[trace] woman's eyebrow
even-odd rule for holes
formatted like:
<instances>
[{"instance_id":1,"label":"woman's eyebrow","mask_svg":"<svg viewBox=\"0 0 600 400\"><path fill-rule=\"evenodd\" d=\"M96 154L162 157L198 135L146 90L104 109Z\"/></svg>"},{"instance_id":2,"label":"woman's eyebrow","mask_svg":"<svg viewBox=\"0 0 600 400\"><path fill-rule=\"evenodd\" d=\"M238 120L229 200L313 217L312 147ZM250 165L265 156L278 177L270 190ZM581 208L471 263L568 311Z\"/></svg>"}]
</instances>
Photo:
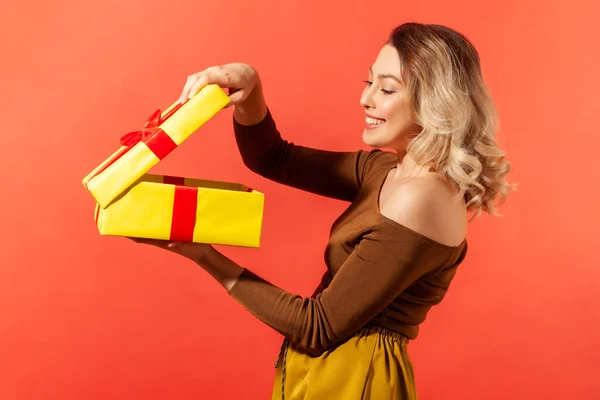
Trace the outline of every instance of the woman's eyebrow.
<instances>
[{"instance_id":1,"label":"woman's eyebrow","mask_svg":"<svg viewBox=\"0 0 600 400\"><path fill-rule=\"evenodd\" d=\"M383 79L388 78L393 79L399 82L399 83L403 83L402 82L399 78L392 74L379 74L376 76L380 79ZM372 74L373 74L372 67L370 67L369 70L371 73Z\"/></svg>"}]
</instances>

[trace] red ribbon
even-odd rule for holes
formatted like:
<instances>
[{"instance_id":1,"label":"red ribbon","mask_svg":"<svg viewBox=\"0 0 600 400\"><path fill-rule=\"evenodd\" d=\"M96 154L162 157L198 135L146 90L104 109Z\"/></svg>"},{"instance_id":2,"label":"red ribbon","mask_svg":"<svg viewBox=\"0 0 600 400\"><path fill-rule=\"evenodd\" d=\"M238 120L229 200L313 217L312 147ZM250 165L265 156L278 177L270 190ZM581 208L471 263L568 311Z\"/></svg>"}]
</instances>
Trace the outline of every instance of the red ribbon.
<instances>
[{"instance_id":1,"label":"red ribbon","mask_svg":"<svg viewBox=\"0 0 600 400\"><path fill-rule=\"evenodd\" d=\"M162 183L175 185L174 202L171 226L170 240L175 241L192 242L196 223L198 194L198 187L186 186L185 182L185 178L165 175ZM252 192L253 188L246 188L246 192Z\"/></svg>"},{"instance_id":2,"label":"red ribbon","mask_svg":"<svg viewBox=\"0 0 600 400\"><path fill-rule=\"evenodd\" d=\"M122 136L120 140L122 147L103 167L92 176L92 178L100 174L134 147L137 143L142 142L156 155L159 160L163 159L178 146L170 136L165 133L159 126L179 109L184 104L178 103L163 117L161 117L161 111L157 110L148 118L142 130L138 131L130 132Z\"/></svg>"},{"instance_id":3,"label":"red ribbon","mask_svg":"<svg viewBox=\"0 0 600 400\"><path fill-rule=\"evenodd\" d=\"M175 188L173 212L171 225L170 240L175 241L192 242L196 222L196 218L198 191L198 187L183 186L182 177L180 181L178 178ZM176 183L165 180L165 183Z\"/></svg>"}]
</instances>

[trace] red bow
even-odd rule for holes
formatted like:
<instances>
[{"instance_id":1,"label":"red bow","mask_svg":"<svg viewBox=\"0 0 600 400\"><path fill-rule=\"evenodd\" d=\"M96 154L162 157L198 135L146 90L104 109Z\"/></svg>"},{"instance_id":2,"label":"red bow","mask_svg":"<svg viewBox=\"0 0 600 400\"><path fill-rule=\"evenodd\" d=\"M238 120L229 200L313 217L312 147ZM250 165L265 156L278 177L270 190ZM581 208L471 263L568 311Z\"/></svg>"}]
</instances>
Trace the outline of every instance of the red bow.
<instances>
[{"instance_id":1,"label":"red bow","mask_svg":"<svg viewBox=\"0 0 600 400\"><path fill-rule=\"evenodd\" d=\"M92 178L100 174L137 144L143 141L151 151L161 160L178 146L159 126L177 111L183 104L179 103L162 117L160 109L154 111L146 121L142 130L130 132L120 138L120 142L123 147L109 160L106 163L100 170L96 172Z\"/></svg>"},{"instance_id":2,"label":"red bow","mask_svg":"<svg viewBox=\"0 0 600 400\"><path fill-rule=\"evenodd\" d=\"M121 137L120 140L121 145L129 147L132 147L139 142L142 141L146 142L155 134L157 133L159 127L162 122L161 117L161 110L156 110L148 119L145 124L143 129L140 131L136 131L130 132Z\"/></svg>"}]
</instances>

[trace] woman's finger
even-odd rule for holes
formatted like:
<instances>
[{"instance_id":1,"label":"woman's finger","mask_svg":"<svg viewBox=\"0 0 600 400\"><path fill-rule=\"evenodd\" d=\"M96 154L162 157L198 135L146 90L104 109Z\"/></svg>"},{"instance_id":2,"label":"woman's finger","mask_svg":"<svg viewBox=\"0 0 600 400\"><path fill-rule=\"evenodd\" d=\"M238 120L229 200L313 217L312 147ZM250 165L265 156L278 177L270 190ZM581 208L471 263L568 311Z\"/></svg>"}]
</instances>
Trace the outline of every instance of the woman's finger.
<instances>
[{"instance_id":1,"label":"woman's finger","mask_svg":"<svg viewBox=\"0 0 600 400\"><path fill-rule=\"evenodd\" d=\"M238 64L227 64L219 66L213 66L189 76L183 89L179 101L180 103L184 103L193 97L204 87L209 84L215 84L222 88L229 90L230 105L239 103L247 97L252 88L252 81Z\"/></svg>"},{"instance_id":2,"label":"woman's finger","mask_svg":"<svg viewBox=\"0 0 600 400\"><path fill-rule=\"evenodd\" d=\"M182 90L181 92L181 96L179 97L179 101L180 103L184 103L189 99L188 95L192 86L196 81L198 78L198 74L194 74L189 76L188 77Z\"/></svg>"},{"instance_id":3,"label":"woman's finger","mask_svg":"<svg viewBox=\"0 0 600 400\"><path fill-rule=\"evenodd\" d=\"M168 242L164 240L156 239L142 238L130 237L130 239L137 243L151 245L161 247L165 247L169 243Z\"/></svg>"},{"instance_id":4,"label":"woman's finger","mask_svg":"<svg viewBox=\"0 0 600 400\"><path fill-rule=\"evenodd\" d=\"M198 78L192 85L190 90L188 94L188 98L190 98L197 94L203 87L209 84L215 84L224 89L232 89L232 80L229 71L225 68L221 66L217 66L215 67L211 67L200 73Z\"/></svg>"},{"instance_id":5,"label":"woman's finger","mask_svg":"<svg viewBox=\"0 0 600 400\"><path fill-rule=\"evenodd\" d=\"M201 74L190 86L190 87L187 93L186 100L190 99L198 93L202 88L208 84L209 84L209 79L206 74Z\"/></svg>"},{"instance_id":6,"label":"woman's finger","mask_svg":"<svg viewBox=\"0 0 600 400\"><path fill-rule=\"evenodd\" d=\"M231 99L231 104L234 104L242 102L245 99L247 90L246 88L243 89L235 90L230 90L229 95L230 101Z\"/></svg>"}]
</instances>

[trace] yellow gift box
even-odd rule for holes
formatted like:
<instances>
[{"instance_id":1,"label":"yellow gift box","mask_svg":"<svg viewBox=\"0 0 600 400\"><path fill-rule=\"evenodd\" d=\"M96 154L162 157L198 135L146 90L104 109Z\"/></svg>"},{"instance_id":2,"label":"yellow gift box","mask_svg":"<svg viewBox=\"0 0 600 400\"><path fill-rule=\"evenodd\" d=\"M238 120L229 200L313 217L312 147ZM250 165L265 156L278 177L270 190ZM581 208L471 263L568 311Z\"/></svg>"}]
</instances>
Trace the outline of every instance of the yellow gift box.
<instances>
[{"instance_id":1,"label":"yellow gift box","mask_svg":"<svg viewBox=\"0 0 600 400\"><path fill-rule=\"evenodd\" d=\"M95 200L95 221L101 235L121 236L218 244L248 247L259 247L262 227L264 204L264 194L238 183L224 182L148 174L149 170L230 102L229 97L216 85L208 85L184 104L175 103L162 113L158 110L150 116L142 130L128 133L121 138L121 147L87 176L83 179L83 183Z\"/></svg>"},{"instance_id":2,"label":"yellow gift box","mask_svg":"<svg viewBox=\"0 0 600 400\"><path fill-rule=\"evenodd\" d=\"M169 240L188 241L246 247L259 247L261 234L264 204L264 194L241 184L215 181L146 174L141 179L106 208L96 205L95 219L101 235L110 235Z\"/></svg>"},{"instance_id":3,"label":"yellow gift box","mask_svg":"<svg viewBox=\"0 0 600 400\"><path fill-rule=\"evenodd\" d=\"M179 145L230 102L229 98L218 85L208 85L188 101L183 104L176 102L161 114L158 110L150 117L141 131L131 132L121 138L121 148L114 153L97 168L84 178L83 183L100 206L106 207L119 195Z\"/></svg>"}]
</instances>

